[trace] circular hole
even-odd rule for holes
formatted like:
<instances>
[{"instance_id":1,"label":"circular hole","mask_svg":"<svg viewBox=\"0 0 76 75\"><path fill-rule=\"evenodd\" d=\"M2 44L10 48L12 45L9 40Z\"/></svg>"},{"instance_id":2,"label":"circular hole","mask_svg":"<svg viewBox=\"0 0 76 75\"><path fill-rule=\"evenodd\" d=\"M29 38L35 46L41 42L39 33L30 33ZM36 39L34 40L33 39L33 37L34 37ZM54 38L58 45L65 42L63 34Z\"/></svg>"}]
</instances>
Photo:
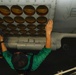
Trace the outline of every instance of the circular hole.
<instances>
[{"instance_id":1,"label":"circular hole","mask_svg":"<svg viewBox=\"0 0 76 75\"><path fill-rule=\"evenodd\" d=\"M35 11L35 8L31 5L26 5L23 10L26 15L34 15Z\"/></svg>"},{"instance_id":2,"label":"circular hole","mask_svg":"<svg viewBox=\"0 0 76 75\"><path fill-rule=\"evenodd\" d=\"M48 13L48 9L45 5L41 5L37 7L36 10L37 14L40 15L46 15Z\"/></svg>"},{"instance_id":3,"label":"circular hole","mask_svg":"<svg viewBox=\"0 0 76 75\"><path fill-rule=\"evenodd\" d=\"M15 22L20 23L24 23L25 22L24 18L20 16L17 16L14 18Z\"/></svg>"},{"instance_id":4,"label":"circular hole","mask_svg":"<svg viewBox=\"0 0 76 75\"><path fill-rule=\"evenodd\" d=\"M47 18L45 17L38 17L37 20L38 23L46 23L47 22Z\"/></svg>"},{"instance_id":5,"label":"circular hole","mask_svg":"<svg viewBox=\"0 0 76 75\"><path fill-rule=\"evenodd\" d=\"M3 19L1 17L0 19L0 23L3 23Z\"/></svg>"},{"instance_id":6,"label":"circular hole","mask_svg":"<svg viewBox=\"0 0 76 75\"><path fill-rule=\"evenodd\" d=\"M43 34L41 35L45 34L45 30L38 30L38 34L40 35Z\"/></svg>"},{"instance_id":7,"label":"circular hole","mask_svg":"<svg viewBox=\"0 0 76 75\"><path fill-rule=\"evenodd\" d=\"M0 13L3 15L10 15L10 10L7 6L3 5L0 5Z\"/></svg>"},{"instance_id":8,"label":"circular hole","mask_svg":"<svg viewBox=\"0 0 76 75\"><path fill-rule=\"evenodd\" d=\"M26 26L28 27L26 28L31 29L35 29L37 27L33 24L30 24Z\"/></svg>"},{"instance_id":9,"label":"circular hole","mask_svg":"<svg viewBox=\"0 0 76 75\"><path fill-rule=\"evenodd\" d=\"M15 35L19 33L18 32L17 30L10 30L10 33L15 34Z\"/></svg>"},{"instance_id":10,"label":"circular hole","mask_svg":"<svg viewBox=\"0 0 76 75\"><path fill-rule=\"evenodd\" d=\"M45 29L45 25L44 24L40 24L36 27L39 29L43 29L41 30Z\"/></svg>"},{"instance_id":11,"label":"circular hole","mask_svg":"<svg viewBox=\"0 0 76 75\"><path fill-rule=\"evenodd\" d=\"M3 29L5 30L2 30L4 34L10 34L10 30L9 30Z\"/></svg>"},{"instance_id":12,"label":"circular hole","mask_svg":"<svg viewBox=\"0 0 76 75\"><path fill-rule=\"evenodd\" d=\"M4 21L8 23L13 23L14 21L11 17L7 16L2 18L4 19Z\"/></svg>"},{"instance_id":13,"label":"circular hole","mask_svg":"<svg viewBox=\"0 0 76 75\"><path fill-rule=\"evenodd\" d=\"M4 24L0 24L0 29L2 29L3 30L7 28Z\"/></svg>"},{"instance_id":14,"label":"circular hole","mask_svg":"<svg viewBox=\"0 0 76 75\"><path fill-rule=\"evenodd\" d=\"M36 21L37 20L33 17L26 17L25 20L27 23L35 23Z\"/></svg>"},{"instance_id":15,"label":"circular hole","mask_svg":"<svg viewBox=\"0 0 76 75\"><path fill-rule=\"evenodd\" d=\"M22 35L27 33L27 31L25 30L19 30L19 31Z\"/></svg>"},{"instance_id":16,"label":"circular hole","mask_svg":"<svg viewBox=\"0 0 76 75\"><path fill-rule=\"evenodd\" d=\"M7 27L12 30L16 29L16 26L13 24L8 24Z\"/></svg>"},{"instance_id":17,"label":"circular hole","mask_svg":"<svg viewBox=\"0 0 76 75\"><path fill-rule=\"evenodd\" d=\"M27 27L23 24L18 24L17 27L21 30L23 30Z\"/></svg>"},{"instance_id":18,"label":"circular hole","mask_svg":"<svg viewBox=\"0 0 76 75\"><path fill-rule=\"evenodd\" d=\"M21 7L17 5L13 5L11 8L11 12L16 15L20 15L24 12L23 11Z\"/></svg>"},{"instance_id":19,"label":"circular hole","mask_svg":"<svg viewBox=\"0 0 76 75\"><path fill-rule=\"evenodd\" d=\"M31 29L28 31L30 34L35 34L37 32L35 30Z\"/></svg>"}]
</instances>

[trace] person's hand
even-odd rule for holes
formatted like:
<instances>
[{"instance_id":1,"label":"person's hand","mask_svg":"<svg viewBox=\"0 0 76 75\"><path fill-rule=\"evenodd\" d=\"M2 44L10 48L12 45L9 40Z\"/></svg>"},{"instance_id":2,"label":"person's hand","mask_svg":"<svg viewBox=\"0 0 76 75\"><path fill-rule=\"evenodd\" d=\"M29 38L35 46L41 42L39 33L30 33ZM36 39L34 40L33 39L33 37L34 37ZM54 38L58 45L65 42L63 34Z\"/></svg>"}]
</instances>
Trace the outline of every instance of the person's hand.
<instances>
[{"instance_id":1,"label":"person's hand","mask_svg":"<svg viewBox=\"0 0 76 75\"><path fill-rule=\"evenodd\" d=\"M0 34L0 42L3 41L3 38Z\"/></svg>"},{"instance_id":2,"label":"person's hand","mask_svg":"<svg viewBox=\"0 0 76 75\"><path fill-rule=\"evenodd\" d=\"M53 27L53 20L49 20L45 27L46 33L47 34L51 34Z\"/></svg>"}]
</instances>

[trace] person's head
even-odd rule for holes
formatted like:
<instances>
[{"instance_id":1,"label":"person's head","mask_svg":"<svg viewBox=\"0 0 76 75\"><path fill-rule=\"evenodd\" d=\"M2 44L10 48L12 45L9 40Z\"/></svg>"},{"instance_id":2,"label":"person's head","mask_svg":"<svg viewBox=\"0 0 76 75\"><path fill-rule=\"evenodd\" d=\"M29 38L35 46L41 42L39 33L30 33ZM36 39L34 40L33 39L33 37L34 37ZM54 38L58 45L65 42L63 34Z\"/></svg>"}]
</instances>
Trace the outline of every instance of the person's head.
<instances>
[{"instance_id":1,"label":"person's head","mask_svg":"<svg viewBox=\"0 0 76 75\"><path fill-rule=\"evenodd\" d=\"M12 61L13 65L15 68L16 69L21 69L25 67L27 65L28 61L27 55L22 52L15 52L12 57Z\"/></svg>"}]
</instances>

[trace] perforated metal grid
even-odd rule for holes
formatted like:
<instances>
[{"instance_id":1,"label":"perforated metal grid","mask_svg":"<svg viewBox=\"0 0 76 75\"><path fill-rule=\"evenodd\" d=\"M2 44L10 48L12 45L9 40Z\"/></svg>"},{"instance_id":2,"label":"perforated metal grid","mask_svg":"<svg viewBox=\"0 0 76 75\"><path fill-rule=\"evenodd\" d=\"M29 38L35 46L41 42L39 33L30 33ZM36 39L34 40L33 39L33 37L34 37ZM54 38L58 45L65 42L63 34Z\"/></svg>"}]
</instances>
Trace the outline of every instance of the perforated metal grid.
<instances>
[{"instance_id":1,"label":"perforated metal grid","mask_svg":"<svg viewBox=\"0 0 76 75\"><path fill-rule=\"evenodd\" d=\"M6 36L45 36L45 29L44 31L45 27L45 26L47 22L49 14L47 13L49 13L49 9L51 8L49 4L48 6L42 5L45 6L47 8L48 12L44 15L45 14L41 15L37 14L36 10L39 6L34 5L30 5L35 9L35 13L31 15L26 14L24 11L23 12L25 6L19 6L22 12L23 13L14 14L11 10L11 9L13 6L14 5L10 6L0 5L1 9L0 7L0 29L4 34ZM17 10L14 11L19 12L18 8ZM2 6L4 6L4 9L2 9ZM30 22L28 22L28 17L29 19ZM44 11L43 8L42 11ZM30 9L29 11L31 12ZM39 20L40 18L40 22ZM5 10L6 9L8 10Z\"/></svg>"}]
</instances>

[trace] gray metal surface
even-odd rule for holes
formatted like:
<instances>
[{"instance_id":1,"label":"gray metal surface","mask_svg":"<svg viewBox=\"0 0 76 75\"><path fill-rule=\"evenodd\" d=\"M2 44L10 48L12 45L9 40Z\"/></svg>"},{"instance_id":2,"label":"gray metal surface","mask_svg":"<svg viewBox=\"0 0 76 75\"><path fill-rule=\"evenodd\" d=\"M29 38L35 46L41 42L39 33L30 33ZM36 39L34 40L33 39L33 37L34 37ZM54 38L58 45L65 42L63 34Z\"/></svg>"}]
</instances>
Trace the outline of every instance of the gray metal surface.
<instances>
[{"instance_id":1,"label":"gray metal surface","mask_svg":"<svg viewBox=\"0 0 76 75\"><path fill-rule=\"evenodd\" d=\"M53 31L55 32L68 33L76 33L76 0L57 0L56 8L54 22L54 27Z\"/></svg>"},{"instance_id":2,"label":"gray metal surface","mask_svg":"<svg viewBox=\"0 0 76 75\"><path fill-rule=\"evenodd\" d=\"M28 50L26 49L35 50L40 50L44 47L46 42L46 38L44 37L6 37L9 39L6 39L5 43L7 47L12 48L14 48L18 50L22 49L25 50L23 49ZM52 33L52 48L51 46L52 50L54 50L59 49L61 46L61 39L65 37L75 37L76 39L76 34L66 33Z\"/></svg>"},{"instance_id":3,"label":"gray metal surface","mask_svg":"<svg viewBox=\"0 0 76 75\"><path fill-rule=\"evenodd\" d=\"M38 0L33 0L31 3L31 0L13 0L15 1L11 0L0 0L0 5L3 5L7 6L10 10L11 11L11 7L14 5L19 5L23 11L23 8L27 5L32 5L35 9L40 5L46 5L46 6L48 9L49 10L47 14L43 16L46 17L48 21L48 19L53 19L54 17L55 10L56 4L56 0L49 0L49 2L45 0L46 1L42 0L41 2ZM17 28L18 23L14 21L12 24L14 24L16 26L16 30L19 35L21 35L21 31L20 33L18 26ZM13 19L17 16L17 15L16 15L11 12L10 14L11 15L7 15L9 16ZM4 24L7 28L7 30L11 30L12 29L8 28L8 23L4 21L2 24ZM30 16L34 17L36 19L41 15L38 15L35 11L35 14ZM20 15L18 16L20 16L24 18L24 19L29 15L27 15L23 13ZM24 29L27 31L27 35L29 35L29 28L28 27ZM36 27L35 29L36 33L35 34L35 35L39 34L37 32L40 32L37 30L40 30ZM37 21L34 23L32 23L36 26L37 26L41 23L39 23ZM0 13L0 17L3 19L4 16L5 18L5 15L1 14ZM27 24L26 20L23 24L26 26L28 26L28 22ZM9 33L7 34L10 34L15 35L11 32ZM45 25L45 24L44 23L44 25Z\"/></svg>"},{"instance_id":4,"label":"gray metal surface","mask_svg":"<svg viewBox=\"0 0 76 75\"><path fill-rule=\"evenodd\" d=\"M29 5L29 4L34 6L35 8L39 5L44 5L48 6L49 12L46 16L48 19L54 19L54 25L52 37L52 49L56 50L57 49L61 47L61 39L66 36L67 37L76 37L76 0L13 0L15 1L11 0L0 0L0 5L5 5L10 8L12 5L18 5L22 7L22 9L24 5ZM39 37L7 37L9 38L7 42L6 43L7 46L12 48L23 49L38 49L40 50L45 44L45 37L40 37L40 40ZM37 14L35 14L34 17L37 18ZM12 14L9 16L14 17L14 15ZM1 15L0 13L0 17L4 17ZM22 14L22 17L24 17L24 14ZM6 24L5 21L4 24ZM16 24L15 21L14 24Z\"/></svg>"},{"instance_id":5,"label":"gray metal surface","mask_svg":"<svg viewBox=\"0 0 76 75\"><path fill-rule=\"evenodd\" d=\"M57 0L13 0L15 1L11 0L0 0L0 5L34 5L32 4L41 5L47 5L49 4L54 5L56 1Z\"/></svg>"}]
</instances>

